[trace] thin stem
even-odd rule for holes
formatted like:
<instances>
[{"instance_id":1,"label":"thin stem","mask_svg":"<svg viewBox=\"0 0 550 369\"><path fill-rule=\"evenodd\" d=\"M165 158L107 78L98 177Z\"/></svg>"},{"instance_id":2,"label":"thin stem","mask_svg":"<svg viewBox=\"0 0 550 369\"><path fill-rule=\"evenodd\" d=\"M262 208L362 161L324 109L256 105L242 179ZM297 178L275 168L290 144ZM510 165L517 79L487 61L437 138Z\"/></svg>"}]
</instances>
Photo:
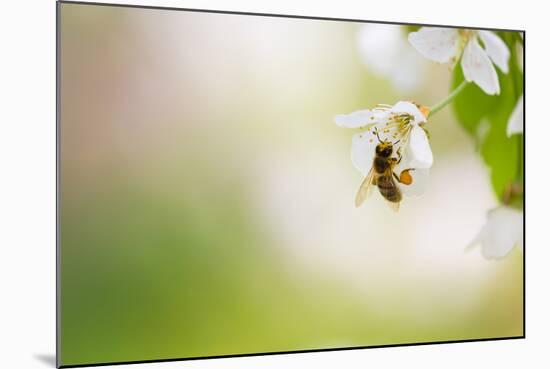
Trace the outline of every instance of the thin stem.
<instances>
[{"instance_id":1,"label":"thin stem","mask_svg":"<svg viewBox=\"0 0 550 369\"><path fill-rule=\"evenodd\" d=\"M446 106L455 99L458 94L467 86L469 82L465 80L462 83L454 89L448 96L438 103L432 106L430 109L429 117L430 117Z\"/></svg>"}]
</instances>

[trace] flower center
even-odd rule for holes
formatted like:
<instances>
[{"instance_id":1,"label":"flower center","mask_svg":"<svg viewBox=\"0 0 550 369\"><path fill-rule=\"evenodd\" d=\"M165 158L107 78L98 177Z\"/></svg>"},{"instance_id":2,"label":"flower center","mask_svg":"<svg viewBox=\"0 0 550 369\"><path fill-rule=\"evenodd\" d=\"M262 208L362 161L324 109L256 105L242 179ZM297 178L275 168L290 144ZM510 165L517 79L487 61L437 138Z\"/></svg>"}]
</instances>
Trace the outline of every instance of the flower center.
<instances>
[{"instance_id":1,"label":"flower center","mask_svg":"<svg viewBox=\"0 0 550 369\"><path fill-rule=\"evenodd\" d=\"M385 123L379 123L369 128L368 130L374 137L369 142L380 139L381 141L396 142L396 150L401 146L406 145L411 131L414 120L414 116L407 113L390 113Z\"/></svg>"}]
</instances>

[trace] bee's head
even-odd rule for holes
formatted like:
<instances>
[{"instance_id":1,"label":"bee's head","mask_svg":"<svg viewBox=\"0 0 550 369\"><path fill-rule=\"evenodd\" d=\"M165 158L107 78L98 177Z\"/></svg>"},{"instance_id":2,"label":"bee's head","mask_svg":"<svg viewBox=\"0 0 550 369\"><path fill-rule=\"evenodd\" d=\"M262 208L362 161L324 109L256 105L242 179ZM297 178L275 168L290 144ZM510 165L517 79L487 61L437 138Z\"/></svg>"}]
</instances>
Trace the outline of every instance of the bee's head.
<instances>
[{"instance_id":1,"label":"bee's head","mask_svg":"<svg viewBox=\"0 0 550 369\"><path fill-rule=\"evenodd\" d=\"M392 155L393 151L393 147L392 143L388 142L382 142L376 146L376 154L379 156L383 157L388 158Z\"/></svg>"}]
</instances>

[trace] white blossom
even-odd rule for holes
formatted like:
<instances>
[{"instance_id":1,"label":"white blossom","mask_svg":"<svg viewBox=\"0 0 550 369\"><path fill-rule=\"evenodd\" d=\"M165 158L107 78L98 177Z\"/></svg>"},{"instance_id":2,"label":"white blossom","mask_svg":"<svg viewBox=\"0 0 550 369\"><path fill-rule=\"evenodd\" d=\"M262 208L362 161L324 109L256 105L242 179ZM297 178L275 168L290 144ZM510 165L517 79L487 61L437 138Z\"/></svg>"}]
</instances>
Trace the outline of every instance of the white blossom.
<instances>
[{"instance_id":1,"label":"white blossom","mask_svg":"<svg viewBox=\"0 0 550 369\"><path fill-rule=\"evenodd\" d=\"M440 63L452 63L459 58L464 76L467 81L474 81L486 94L493 95L500 93L500 87L495 65L504 73L508 73L508 64L510 56L510 52L503 40L493 32L484 30L476 30L430 27L422 27L418 31L410 33L408 37L409 41L417 51L427 58ZM483 43L484 47L480 45L479 40Z\"/></svg>"},{"instance_id":2,"label":"white blossom","mask_svg":"<svg viewBox=\"0 0 550 369\"><path fill-rule=\"evenodd\" d=\"M516 246L523 250L523 211L507 206L502 205L493 209L488 212L487 221L480 231L467 248L470 249L480 244L482 255L487 259L499 259L507 255Z\"/></svg>"},{"instance_id":3,"label":"white blossom","mask_svg":"<svg viewBox=\"0 0 550 369\"><path fill-rule=\"evenodd\" d=\"M523 117L524 115L524 102L523 95L521 95L517 102L515 107L508 121L507 128L507 133L508 137L514 134L518 134L523 133L524 121Z\"/></svg>"},{"instance_id":4,"label":"white blossom","mask_svg":"<svg viewBox=\"0 0 550 369\"><path fill-rule=\"evenodd\" d=\"M425 73L426 63L424 59L408 44L406 34L403 28L395 25L375 24L365 24L359 29L357 40L359 55L363 63L374 73L390 81L394 88L402 93L409 93L417 88L422 80Z\"/></svg>"},{"instance_id":5,"label":"white blossom","mask_svg":"<svg viewBox=\"0 0 550 369\"><path fill-rule=\"evenodd\" d=\"M392 106L381 105L371 110L362 110L347 114L335 116L335 123L339 126L347 128L359 128L363 130L353 136L352 141L351 159L354 166L365 176L371 171L376 147L381 141L388 141L394 143L394 157L401 153L401 161L395 168L396 174L400 175L403 170L413 169L410 173L414 181L410 185L398 184L405 195L418 195L424 192L426 186L429 169L433 163L433 157L428 138L423 126L427 121L427 111L423 113L419 107L412 102L401 101Z\"/></svg>"}]
</instances>

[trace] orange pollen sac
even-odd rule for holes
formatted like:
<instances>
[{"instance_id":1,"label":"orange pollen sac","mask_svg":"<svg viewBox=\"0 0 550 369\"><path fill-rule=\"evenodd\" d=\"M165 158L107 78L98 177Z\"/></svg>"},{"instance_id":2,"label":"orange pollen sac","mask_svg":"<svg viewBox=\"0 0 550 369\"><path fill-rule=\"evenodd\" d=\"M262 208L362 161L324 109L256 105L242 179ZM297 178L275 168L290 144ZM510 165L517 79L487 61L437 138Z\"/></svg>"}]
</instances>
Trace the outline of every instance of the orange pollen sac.
<instances>
[{"instance_id":1,"label":"orange pollen sac","mask_svg":"<svg viewBox=\"0 0 550 369\"><path fill-rule=\"evenodd\" d=\"M428 118L430 111L430 109L426 106L420 106L419 109L422 114L427 118Z\"/></svg>"},{"instance_id":2,"label":"orange pollen sac","mask_svg":"<svg viewBox=\"0 0 550 369\"><path fill-rule=\"evenodd\" d=\"M408 185L412 184L413 180L411 174L408 172L410 172L410 168L406 170L402 171L400 175L400 182L403 184Z\"/></svg>"}]
</instances>

